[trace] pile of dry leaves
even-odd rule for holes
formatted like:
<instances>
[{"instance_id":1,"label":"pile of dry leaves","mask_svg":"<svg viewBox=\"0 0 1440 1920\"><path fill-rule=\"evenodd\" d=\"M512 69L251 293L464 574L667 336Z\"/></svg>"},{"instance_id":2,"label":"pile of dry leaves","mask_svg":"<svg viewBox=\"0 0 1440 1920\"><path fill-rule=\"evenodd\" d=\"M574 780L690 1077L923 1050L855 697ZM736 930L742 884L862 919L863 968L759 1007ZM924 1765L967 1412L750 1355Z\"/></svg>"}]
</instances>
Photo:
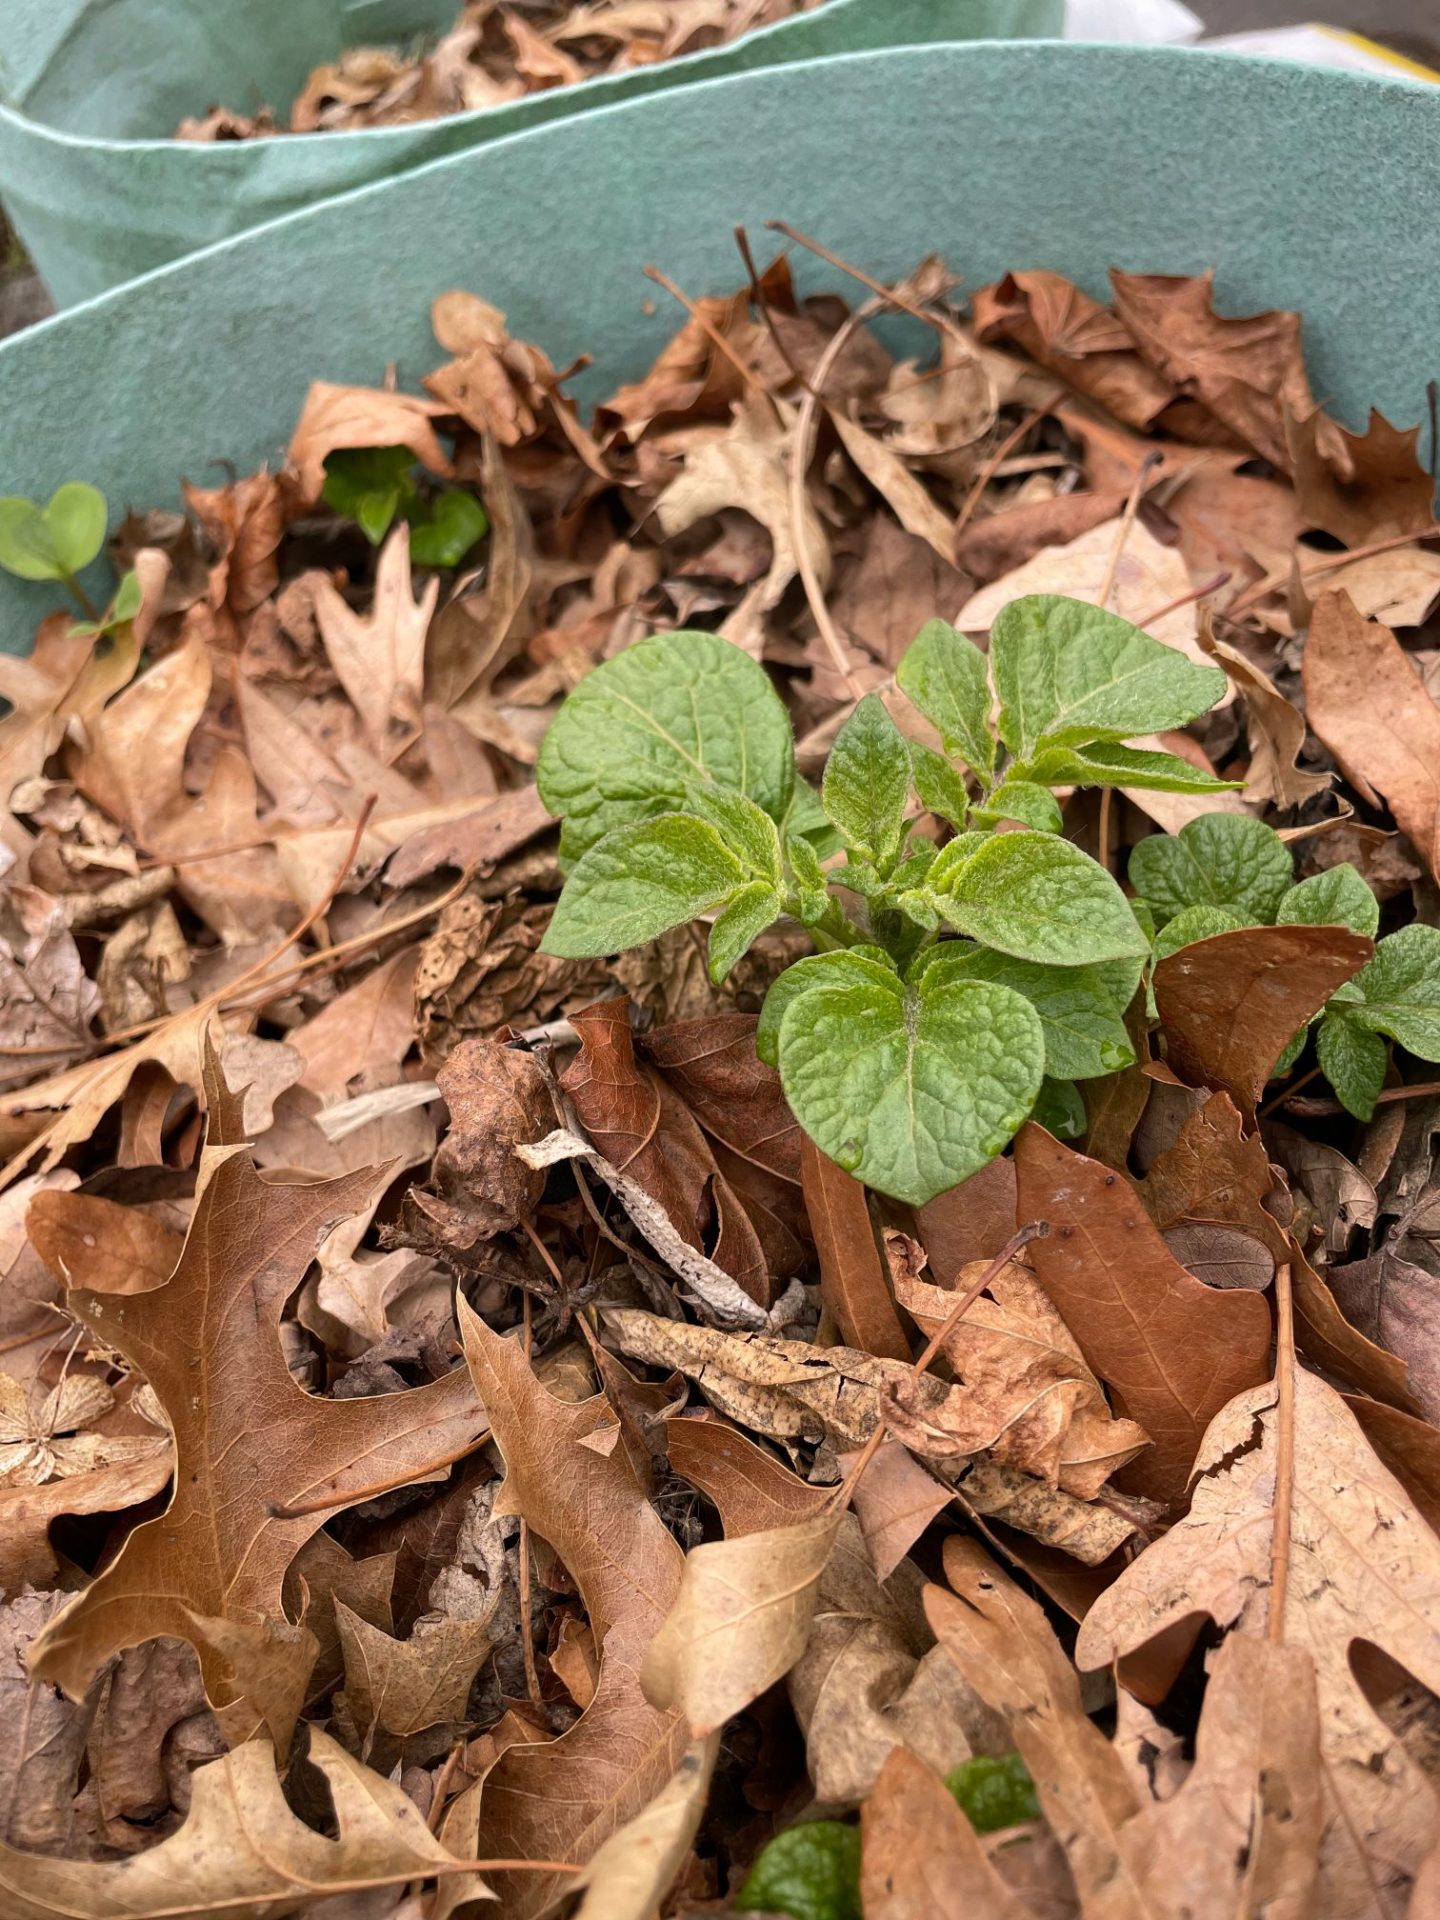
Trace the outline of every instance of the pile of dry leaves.
<instances>
[{"instance_id":1,"label":"pile of dry leaves","mask_svg":"<svg viewBox=\"0 0 1440 1920\"><path fill-rule=\"evenodd\" d=\"M1157 976L1157 1021L1131 1010L1140 1064L1087 1086L1084 1152L1027 1126L1011 1154L914 1214L873 1196L803 1141L752 1041L761 993L804 936L768 934L717 993L695 928L614 962L567 962L537 952L560 879L532 765L557 701L593 666L654 629L711 627L774 669L812 776L861 691L878 688L904 729L924 727L892 683L898 654L936 612L981 637L1001 604L1034 589L1101 601L1232 677L1232 700L1166 747L1246 783L1222 801L1280 826L1303 874L1354 861L1397 924L1438 921L1440 765L1433 486L1408 435L1377 419L1355 437L1315 408L1293 315L1220 318L1207 282L1117 274L1108 308L1048 272L1018 273L962 305L937 260L897 287L799 299L783 258L732 296L695 299L652 369L582 423L552 362L474 294L443 298L427 395L315 385L282 465L127 520L117 546L143 590L139 616L99 643L57 610L26 660L0 659L6 875L0 901L0 1620L0 1904L7 1914L302 1914L443 1920L490 1887L516 1920L582 1892L585 1920L726 1910L771 1837L810 1816L860 1820L859 1887L793 1913L902 1919L1435 1914L1440 1665L1440 1087L1392 1080L1363 1127L1314 1087L1266 1085L1276 1055L1328 992L1285 927L1227 933L1224 965ZM402 524L377 548L321 499L337 452L404 447L419 491L475 489L491 525L468 570L415 573ZM980 1839L940 1781L958 1763L1020 1750L1039 1816ZM1151 793L1069 801L1065 829L1102 858L1218 802Z\"/></svg>"},{"instance_id":2,"label":"pile of dry leaves","mask_svg":"<svg viewBox=\"0 0 1440 1920\"><path fill-rule=\"evenodd\" d=\"M824 0L583 0L465 0L454 26L431 45L415 49L363 46L346 49L336 61L313 69L293 104L285 127L268 106L248 115L221 105L180 123L174 137L189 141L242 140L284 132L303 133L408 124L496 106L607 74L622 73L729 43L751 32L824 4Z\"/></svg>"}]
</instances>

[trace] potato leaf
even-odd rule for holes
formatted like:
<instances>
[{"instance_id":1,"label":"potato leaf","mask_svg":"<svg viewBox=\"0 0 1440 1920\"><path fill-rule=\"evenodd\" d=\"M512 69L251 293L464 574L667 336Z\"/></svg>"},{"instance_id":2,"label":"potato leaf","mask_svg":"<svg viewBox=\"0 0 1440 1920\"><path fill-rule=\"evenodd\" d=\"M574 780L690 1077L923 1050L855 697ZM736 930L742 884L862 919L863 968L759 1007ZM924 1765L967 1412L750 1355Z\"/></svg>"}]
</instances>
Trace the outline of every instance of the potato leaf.
<instances>
[{"instance_id":1,"label":"potato leaf","mask_svg":"<svg viewBox=\"0 0 1440 1920\"><path fill-rule=\"evenodd\" d=\"M1132 886L1150 906L1159 927L1189 906L1206 905L1229 909L1249 924L1271 924L1293 881L1293 859L1287 847L1274 830L1251 816L1216 812L1188 822L1177 835L1154 835L1140 842L1130 856L1129 875Z\"/></svg>"},{"instance_id":2,"label":"potato leaf","mask_svg":"<svg viewBox=\"0 0 1440 1920\"><path fill-rule=\"evenodd\" d=\"M1186 725L1225 696L1227 681L1221 669L1201 666L1117 616L1082 601L1054 595L1030 595L1010 603L993 622L990 639L992 672L1001 703L999 730L1004 743L1018 758L1027 759L1039 745L1076 745L1089 741L1118 741Z\"/></svg>"},{"instance_id":3,"label":"potato leaf","mask_svg":"<svg viewBox=\"0 0 1440 1920\"><path fill-rule=\"evenodd\" d=\"M1421 1060L1440 1061L1440 930L1415 923L1379 942L1373 960L1353 980L1364 1001L1347 1007L1346 1015L1358 1025L1393 1038Z\"/></svg>"},{"instance_id":4,"label":"potato leaf","mask_svg":"<svg viewBox=\"0 0 1440 1920\"><path fill-rule=\"evenodd\" d=\"M570 876L542 944L543 952L570 959L604 955L642 944L730 901L748 885L749 875L716 828L692 816L674 813L617 827L585 852Z\"/></svg>"},{"instance_id":5,"label":"potato leaf","mask_svg":"<svg viewBox=\"0 0 1440 1920\"><path fill-rule=\"evenodd\" d=\"M947 753L960 758L987 781L994 767L995 743L988 724L991 700L986 657L973 642L939 619L928 622L903 656L896 673L897 683L919 710L937 728Z\"/></svg>"},{"instance_id":6,"label":"potato leaf","mask_svg":"<svg viewBox=\"0 0 1440 1920\"><path fill-rule=\"evenodd\" d=\"M1013 821L1042 832L1059 833L1063 824L1059 805L1049 791L1042 774L1038 780L1006 779L985 802L972 810L972 818L988 826L997 826L1003 821ZM1060 780L1049 784L1061 785L1067 782Z\"/></svg>"},{"instance_id":7,"label":"potato leaf","mask_svg":"<svg viewBox=\"0 0 1440 1920\"><path fill-rule=\"evenodd\" d=\"M1123 1011L1103 974L1097 968L1044 966L982 947L949 943L938 949L924 976L938 985L941 980L978 979L1007 987L1026 998L1040 1016L1045 1038L1047 1075L1066 1081L1096 1078L1131 1065L1136 1057L1123 1021Z\"/></svg>"},{"instance_id":8,"label":"potato leaf","mask_svg":"<svg viewBox=\"0 0 1440 1920\"><path fill-rule=\"evenodd\" d=\"M1044 1073L1045 1043L1040 1019L1028 1002L1007 987L969 980L905 986L896 975L848 953L804 962L804 983L784 1010L779 1036L780 1070L787 1098L801 1124L828 1156L878 1190L919 1205L969 1175L1000 1152L1033 1106Z\"/></svg>"},{"instance_id":9,"label":"potato leaf","mask_svg":"<svg viewBox=\"0 0 1440 1920\"><path fill-rule=\"evenodd\" d=\"M1078 746L1044 746L1016 770L1043 787L1119 787L1193 794L1215 793L1243 788L1243 782L1225 782L1176 755L1158 751L1134 748L1094 739Z\"/></svg>"},{"instance_id":10,"label":"potato leaf","mask_svg":"<svg viewBox=\"0 0 1440 1920\"><path fill-rule=\"evenodd\" d=\"M1315 1037L1318 1062L1344 1108L1357 1118L1368 1122L1374 1115L1376 1100L1383 1087L1390 1053L1381 1034L1360 1024L1349 1007L1336 1006L1326 1012Z\"/></svg>"},{"instance_id":11,"label":"potato leaf","mask_svg":"<svg viewBox=\"0 0 1440 1920\"><path fill-rule=\"evenodd\" d=\"M1344 925L1359 933L1373 938L1378 930L1380 916L1378 899L1355 867L1348 862L1308 877L1289 889L1280 900L1275 917L1277 924Z\"/></svg>"},{"instance_id":12,"label":"potato leaf","mask_svg":"<svg viewBox=\"0 0 1440 1920\"><path fill-rule=\"evenodd\" d=\"M793 741L788 716L764 669L734 644L705 632L678 632L643 640L591 672L563 705L543 742L536 771L544 804L565 819L561 853L567 863L578 858L611 828L676 809L692 784L712 783L747 795L779 823L784 817L795 782Z\"/></svg>"},{"instance_id":13,"label":"potato leaf","mask_svg":"<svg viewBox=\"0 0 1440 1920\"><path fill-rule=\"evenodd\" d=\"M1054 835L1023 831L994 836L977 845L966 835L943 849L928 877L926 890L937 911L960 932L1013 957L1064 967L1143 956L1149 943L1115 880L1078 847Z\"/></svg>"},{"instance_id":14,"label":"potato leaf","mask_svg":"<svg viewBox=\"0 0 1440 1920\"><path fill-rule=\"evenodd\" d=\"M887 872L898 855L911 779L911 765L906 743L879 697L870 693L862 699L835 739L824 773L822 795L826 813L852 850Z\"/></svg>"}]
</instances>

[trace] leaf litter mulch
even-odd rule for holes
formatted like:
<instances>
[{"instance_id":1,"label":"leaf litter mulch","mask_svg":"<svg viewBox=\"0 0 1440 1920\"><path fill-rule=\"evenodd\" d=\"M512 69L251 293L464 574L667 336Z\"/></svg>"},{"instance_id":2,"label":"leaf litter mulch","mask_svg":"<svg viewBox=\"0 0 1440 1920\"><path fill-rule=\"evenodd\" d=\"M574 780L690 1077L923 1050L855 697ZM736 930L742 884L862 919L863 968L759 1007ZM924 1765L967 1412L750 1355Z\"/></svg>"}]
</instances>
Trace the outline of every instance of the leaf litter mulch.
<instances>
[{"instance_id":1,"label":"leaf litter mulch","mask_svg":"<svg viewBox=\"0 0 1440 1920\"><path fill-rule=\"evenodd\" d=\"M308 73L283 126L270 106L248 114L221 103L180 122L174 137L199 142L247 140L284 133L311 133L408 124L502 105L606 75L626 73L726 44L824 4L822 0L589 0L574 6L567 0L466 0L446 33L410 46L354 46Z\"/></svg>"},{"instance_id":2,"label":"leaf litter mulch","mask_svg":"<svg viewBox=\"0 0 1440 1920\"><path fill-rule=\"evenodd\" d=\"M474 294L442 298L426 395L314 385L283 464L125 521L116 556L138 574L140 610L98 641L57 609L26 660L0 660L6 861L0 958L1 1557L0 1885L6 1914L448 1916L493 1891L513 1917L579 1898L586 1920L757 1907L811 1918L1434 1914L1440 1648L1440 1088L1398 1053L1363 1124L1310 1068L1266 1078L1316 1001L1283 927L1255 928L1130 1012L1137 1064L1091 1083L1076 1146L1031 1126L985 1171L913 1212L872 1194L802 1139L753 1043L760 998L806 938L774 929L715 990L694 926L616 960L563 961L538 950L561 879L532 768L556 704L593 667L653 630L708 627L772 669L812 779L858 695L875 689L914 738L932 738L893 682L900 653L937 611L977 637L1017 594L1052 591L1108 605L1231 680L1230 699L1165 748L1245 783L1232 794L1075 794L1064 830L1103 861L1219 805L1279 826L1301 876L1357 866L1393 927L1436 924L1440 849L1440 552L1416 437L1376 419L1357 437L1315 407L1293 315L1217 316L1207 282L1117 274L1109 307L1048 272L1019 272L964 303L937 259L897 286L800 299L783 257L731 296L693 299L652 369L582 423L552 362ZM483 500L489 529L459 567L416 568L398 506L433 527L447 492Z\"/></svg>"}]
</instances>

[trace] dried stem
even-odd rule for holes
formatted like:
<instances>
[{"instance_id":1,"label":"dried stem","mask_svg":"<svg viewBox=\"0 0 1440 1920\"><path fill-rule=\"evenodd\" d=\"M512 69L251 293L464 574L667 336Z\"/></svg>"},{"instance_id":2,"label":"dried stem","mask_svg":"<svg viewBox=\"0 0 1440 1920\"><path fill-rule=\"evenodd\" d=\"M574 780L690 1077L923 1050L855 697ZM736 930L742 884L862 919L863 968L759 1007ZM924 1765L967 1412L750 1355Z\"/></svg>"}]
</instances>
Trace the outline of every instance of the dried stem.
<instances>
[{"instance_id":1,"label":"dried stem","mask_svg":"<svg viewBox=\"0 0 1440 1920\"><path fill-rule=\"evenodd\" d=\"M534 1631L531 1606L531 1580L529 1526L527 1519L521 1515L517 1553L518 1565L518 1601L521 1631L522 1655L529 1699L544 1721L546 1715L534 1650ZM529 1290L522 1292L523 1334L523 1350L528 1363L532 1352L532 1318ZM540 1248L553 1271L553 1264L532 1224L527 1220L526 1225L532 1239Z\"/></svg>"},{"instance_id":2,"label":"dried stem","mask_svg":"<svg viewBox=\"0 0 1440 1920\"><path fill-rule=\"evenodd\" d=\"M1102 611L1108 607L1114 588L1120 564L1151 472L1163 460L1163 455L1152 449L1140 463L1125 506L1107 569L1096 603Z\"/></svg>"},{"instance_id":3,"label":"dried stem","mask_svg":"<svg viewBox=\"0 0 1440 1920\"><path fill-rule=\"evenodd\" d=\"M1285 1641L1285 1616L1291 1561L1295 1451L1295 1414L1294 1410L1295 1348L1290 1264L1281 1262L1276 1271L1276 1406L1277 1440L1274 1516L1271 1557L1271 1575L1267 1637L1273 1644Z\"/></svg>"},{"instance_id":4,"label":"dried stem","mask_svg":"<svg viewBox=\"0 0 1440 1920\"><path fill-rule=\"evenodd\" d=\"M1134 624L1141 628L1148 628L1160 620L1188 605L1219 592L1233 578L1229 570L1219 573L1203 584L1190 590L1137 619Z\"/></svg>"},{"instance_id":5,"label":"dried stem","mask_svg":"<svg viewBox=\"0 0 1440 1920\"><path fill-rule=\"evenodd\" d=\"M744 226L736 224L734 236L749 278L751 299L758 310L777 351L802 391L810 391L810 383L794 359L776 324L764 291L763 281L758 271Z\"/></svg>"},{"instance_id":6,"label":"dried stem","mask_svg":"<svg viewBox=\"0 0 1440 1920\"><path fill-rule=\"evenodd\" d=\"M963 504L954 529L954 538L957 543L966 531L989 485L1008 456L1026 435L1049 411L1047 406L1032 408L1000 443L982 467Z\"/></svg>"},{"instance_id":7,"label":"dried stem","mask_svg":"<svg viewBox=\"0 0 1440 1920\"><path fill-rule=\"evenodd\" d=\"M708 318L663 271L653 266L645 266L644 274L678 301L715 347L735 368L747 386L762 397L770 407L782 429L788 428L788 422L776 397L754 371L741 358L732 346Z\"/></svg>"}]
</instances>

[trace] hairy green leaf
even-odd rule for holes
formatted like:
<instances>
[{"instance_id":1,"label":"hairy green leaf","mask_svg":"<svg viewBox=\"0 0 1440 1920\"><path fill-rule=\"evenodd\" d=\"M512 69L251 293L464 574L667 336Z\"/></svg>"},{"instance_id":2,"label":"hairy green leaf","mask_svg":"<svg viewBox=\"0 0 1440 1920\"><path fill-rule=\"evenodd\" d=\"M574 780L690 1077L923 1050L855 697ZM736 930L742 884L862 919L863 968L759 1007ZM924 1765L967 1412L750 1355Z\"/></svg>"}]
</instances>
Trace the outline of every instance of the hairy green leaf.
<instances>
[{"instance_id":1,"label":"hairy green leaf","mask_svg":"<svg viewBox=\"0 0 1440 1920\"><path fill-rule=\"evenodd\" d=\"M737 1896L740 1910L789 1916L791 1920L861 1920L859 1885L861 1836L858 1827L823 1819L792 1827L773 1838L760 1853Z\"/></svg>"},{"instance_id":2,"label":"hairy green leaf","mask_svg":"<svg viewBox=\"0 0 1440 1920\"><path fill-rule=\"evenodd\" d=\"M1039 831L1058 834L1063 824L1060 806L1046 786L1035 781L1017 778L1004 780L984 805L977 805L973 810L973 818L985 825L995 826L1004 821L1018 822Z\"/></svg>"},{"instance_id":3,"label":"hairy green leaf","mask_svg":"<svg viewBox=\"0 0 1440 1920\"><path fill-rule=\"evenodd\" d=\"M979 979L1010 988L1028 1000L1040 1017L1045 1037L1047 1076L1062 1080L1085 1080L1116 1072L1134 1063L1134 1050L1110 986L1099 968L1044 966L986 948L947 942L925 954L924 980L933 984L962 978Z\"/></svg>"},{"instance_id":4,"label":"hairy green leaf","mask_svg":"<svg viewBox=\"0 0 1440 1920\"><path fill-rule=\"evenodd\" d=\"M758 936L778 919L783 909L783 901L775 888L764 881L757 880L744 887L732 897L713 922L708 944L708 968L712 983L720 984Z\"/></svg>"},{"instance_id":5,"label":"hairy green leaf","mask_svg":"<svg viewBox=\"0 0 1440 1920\"><path fill-rule=\"evenodd\" d=\"M958 1766L945 1776L945 1783L978 1834L986 1834L1040 1819L1041 1810L1031 1775L1018 1751L999 1756L978 1755Z\"/></svg>"},{"instance_id":6,"label":"hairy green leaf","mask_svg":"<svg viewBox=\"0 0 1440 1920\"><path fill-rule=\"evenodd\" d=\"M896 672L897 683L921 713L937 728L947 752L960 758L987 781L993 771L996 747L989 725L991 698L986 657L973 642L940 619L929 621L905 653Z\"/></svg>"},{"instance_id":7,"label":"hairy green leaf","mask_svg":"<svg viewBox=\"0 0 1440 1920\"><path fill-rule=\"evenodd\" d=\"M728 902L751 878L714 826L684 814L668 814L618 827L587 850L570 874L540 950L564 958L597 957L637 946Z\"/></svg>"},{"instance_id":8,"label":"hairy green leaf","mask_svg":"<svg viewBox=\"0 0 1440 1920\"><path fill-rule=\"evenodd\" d=\"M1380 913L1378 900L1357 869L1351 863L1345 863L1312 876L1289 889L1280 900L1276 915L1277 924L1345 925L1362 934L1373 938L1378 930Z\"/></svg>"},{"instance_id":9,"label":"hairy green leaf","mask_svg":"<svg viewBox=\"0 0 1440 1920\"><path fill-rule=\"evenodd\" d=\"M1350 983L1364 999L1347 1007L1347 1017L1377 1033L1388 1035L1416 1057L1431 1062L1440 1061L1440 930L1417 924L1402 929L1379 942L1373 959Z\"/></svg>"},{"instance_id":10,"label":"hairy green leaf","mask_svg":"<svg viewBox=\"0 0 1440 1920\"><path fill-rule=\"evenodd\" d=\"M1081 1138L1087 1130L1088 1118L1083 1096L1074 1081L1047 1076L1043 1082L1032 1113L1035 1122L1056 1138L1069 1141Z\"/></svg>"},{"instance_id":11,"label":"hairy green leaf","mask_svg":"<svg viewBox=\"0 0 1440 1920\"><path fill-rule=\"evenodd\" d=\"M1286 845L1270 827L1246 814L1212 813L1190 822L1176 835L1154 835L1140 842L1130 855L1129 876L1132 886L1148 902L1160 927L1188 906L1205 905L1227 908L1248 924L1272 924L1278 907L1293 883L1293 860Z\"/></svg>"},{"instance_id":12,"label":"hairy green leaf","mask_svg":"<svg viewBox=\"0 0 1440 1920\"><path fill-rule=\"evenodd\" d=\"M829 903L829 896L824 871L813 843L800 835L791 834L786 837L784 851L799 917L807 924L812 924L823 916Z\"/></svg>"},{"instance_id":13,"label":"hairy green leaf","mask_svg":"<svg viewBox=\"0 0 1440 1920\"><path fill-rule=\"evenodd\" d=\"M562 859L572 862L612 827L680 807L691 784L709 783L748 795L776 822L784 821L795 785L794 748L788 716L764 669L731 642L704 632L677 632L642 640L589 673L561 707L542 744L537 771L540 794L549 810L563 817Z\"/></svg>"},{"instance_id":14,"label":"hairy green leaf","mask_svg":"<svg viewBox=\"0 0 1440 1920\"><path fill-rule=\"evenodd\" d=\"M952 847L944 849L931 872L927 889L938 911L952 926L983 944L1018 957L1064 968L1145 955L1147 940L1119 886L1096 862L1068 841L1049 834L1019 831L992 836L967 857L947 864Z\"/></svg>"},{"instance_id":15,"label":"hairy green leaf","mask_svg":"<svg viewBox=\"0 0 1440 1920\"><path fill-rule=\"evenodd\" d=\"M1168 921L1155 937L1153 945L1153 958L1156 964L1181 948L1220 933L1236 930L1254 922L1229 909L1205 905L1185 908Z\"/></svg>"},{"instance_id":16,"label":"hairy green leaf","mask_svg":"<svg viewBox=\"0 0 1440 1920\"><path fill-rule=\"evenodd\" d=\"M1186 725L1215 704L1225 693L1227 681L1221 669L1200 666L1120 618L1081 601L1053 595L1031 595L1010 603L996 618L990 633L990 663L1001 704L999 731L1007 747L1020 759L1028 759L1039 745L1075 745L1092 741L1116 741Z\"/></svg>"},{"instance_id":17,"label":"hairy green leaf","mask_svg":"<svg viewBox=\"0 0 1440 1920\"><path fill-rule=\"evenodd\" d=\"M1191 793L1215 793L1237 789L1244 783L1223 781L1173 754L1133 748L1106 741L1093 741L1073 747L1044 746L1016 771L1046 787L1122 787L1145 790Z\"/></svg>"},{"instance_id":18,"label":"hairy green leaf","mask_svg":"<svg viewBox=\"0 0 1440 1920\"><path fill-rule=\"evenodd\" d=\"M856 986L878 985L887 989L900 977L890 957L878 946L862 945L834 953L808 956L797 962L776 978L767 992L757 1024L756 1049L759 1059L772 1066L779 1065L779 1037L783 1017L792 1000L814 985L835 985L843 979Z\"/></svg>"},{"instance_id":19,"label":"hairy green leaf","mask_svg":"<svg viewBox=\"0 0 1440 1920\"><path fill-rule=\"evenodd\" d=\"M1389 1058L1388 1048L1382 1035L1362 1024L1347 1007L1332 1007L1321 1020L1317 1034L1317 1059L1342 1105L1357 1119L1367 1122L1373 1118L1377 1098L1383 1087Z\"/></svg>"},{"instance_id":20,"label":"hairy green leaf","mask_svg":"<svg viewBox=\"0 0 1440 1920\"><path fill-rule=\"evenodd\" d=\"M922 804L928 811L959 829L965 826L970 800L965 781L944 756L925 746L910 742L910 753L915 790Z\"/></svg>"},{"instance_id":21,"label":"hairy green leaf","mask_svg":"<svg viewBox=\"0 0 1440 1920\"><path fill-rule=\"evenodd\" d=\"M827 1155L878 1190L917 1205L966 1178L999 1153L1031 1110L1044 1075L1045 1041L1039 1017L1024 998L1004 987L968 980L906 985L879 969L861 978L850 954L821 956L805 990L789 1000L780 1025L779 1064L786 1097L799 1122Z\"/></svg>"},{"instance_id":22,"label":"hairy green leaf","mask_svg":"<svg viewBox=\"0 0 1440 1920\"><path fill-rule=\"evenodd\" d=\"M836 737L825 768L821 793L827 815L854 851L887 872L898 854L911 781L910 758L906 743L879 697L870 693L863 697Z\"/></svg>"},{"instance_id":23,"label":"hairy green leaf","mask_svg":"<svg viewBox=\"0 0 1440 1920\"><path fill-rule=\"evenodd\" d=\"M686 791L684 811L706 821L717 829L725 843L751 874L778 889L782 883L782 861L779 829L769 815L743 794L718 787L694 784Z\"/></svg>"}]
</instances>

